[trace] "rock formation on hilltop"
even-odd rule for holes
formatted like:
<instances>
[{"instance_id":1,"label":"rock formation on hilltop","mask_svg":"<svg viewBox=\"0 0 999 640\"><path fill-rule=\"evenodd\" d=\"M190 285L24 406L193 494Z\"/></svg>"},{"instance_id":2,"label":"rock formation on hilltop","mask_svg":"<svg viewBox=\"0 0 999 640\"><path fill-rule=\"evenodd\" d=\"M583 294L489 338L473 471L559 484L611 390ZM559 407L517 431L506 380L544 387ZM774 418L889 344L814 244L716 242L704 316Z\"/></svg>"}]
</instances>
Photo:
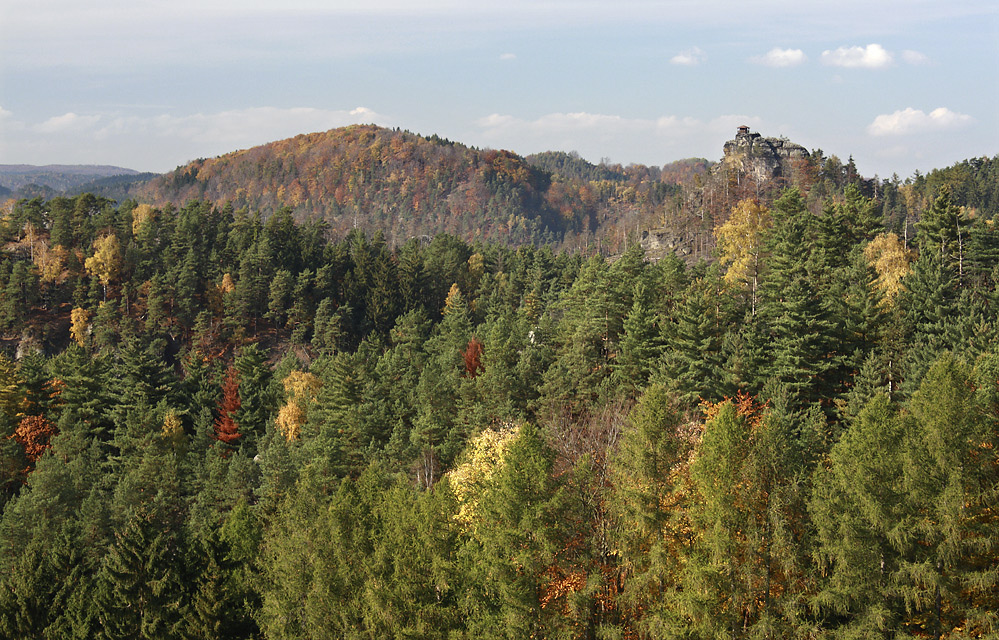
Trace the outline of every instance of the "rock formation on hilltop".
<instances>
[{"instance_id":1,"label":"rock formation on hilltop","mask_svg":"<svg viewBox=\"0 0 999 640\"><path fill-rule=\"evenodd\" d=\"M722 161L712 166L702 190L689 193L688 212L698 212L699 216L676 217L642 233L641 243L649 260L658 260L671 253L691 265L709 256L713 245L711 228L725 219L732 206L741 199L748 197L764 200L784 186L791 184L801 176L804 168L811 162L811 154L802 146L783 138L765 137L750 131L748 126L740 126L734 139L724 143Z\"/></svg>"},{"instance_id":2,"label":"rock formation on hilltop","mask_svg":"<svg viewBox=\"0 0 999 640\"><path fill-rule=\"evenodd\" d=\"M764 178L785 178L790 176L790 161L805 159L810 154L805 148L784 138L763 137L758 133L750 132L749 126L740 126L734 140L727 141L724 145L724 165L738 164L743 171Z\"/></svg>"}]
</instances>

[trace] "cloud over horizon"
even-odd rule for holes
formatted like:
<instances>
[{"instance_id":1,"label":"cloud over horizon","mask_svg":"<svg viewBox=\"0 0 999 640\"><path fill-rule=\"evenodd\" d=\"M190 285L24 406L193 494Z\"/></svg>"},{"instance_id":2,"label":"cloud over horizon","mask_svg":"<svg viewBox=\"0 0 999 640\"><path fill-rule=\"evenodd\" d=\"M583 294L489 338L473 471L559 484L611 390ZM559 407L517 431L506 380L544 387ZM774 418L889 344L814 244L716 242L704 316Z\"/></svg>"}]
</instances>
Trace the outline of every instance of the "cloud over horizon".
<instances>
[{"instance_id":1,"label":"cloud over horizon","mask_svg":"<svg viewBox=\"0 0 999 640\"><path fill-rule=\"evenodd\" d=\"M633 118L617 115L583 112L557 112L543 115L534 119L526 119L507 114L494 113L474 121L476 144L514 150L524 155L549 150L576 151L591 161L609 157L655 165L691 156L713 157L721 147L721 141L732 138L737 127L744 124L757 128L763 123L760 117L736 114L724 115L709 119L664 114L654 118ZM653 149L651 157L639 158L626 156L624 150L637 144Z\"/></svg>"},{"instance_id":2,"label":"cloud over horizon","mask_svg":"<svg viewBox=\"0 0 999 640\"><path fill-rule=\"evenodd\" d=\"M46 159L35 156L51 146L71 143L83 154L99 143L106 148L111 141L117 157L88 158L79 162L87 164L97 162L123 165L144 170L166 170L164 166L150 167L144 150L153 147L171 149L171 162L175 165L196 157L209 157L305 133L322 131L351 124L391 124L392 119L363 106L349 110L333 110L308 107L283 108L275 107L255 107L211 113L197 113L182 115L163 113L148 116L124 115L117 113L82 115L70 112L36 123L24 122L0 107L0 113L7 134L5 155L22 158L24 162L49 163ZM15 132L27 132L29 136L18 136Z\"/></svg>"},{"instance_id":3,"label":"cloud over horizon","mask_svg":"<svg viewBox=\"0 0 999 640\"><path fill-rule=\"evenodd\" d=\"M912 50L904 50L902 53L902 58L907 64L914 65L921 65L929 62L929 58L920 52Z\"/></svg>"},{"instance_id":4,"label":"cloud over horizon","mask_svg":"<svg viewBox=\"0 0 999 640\"><path fill-rule=\"evenodd\" d=\"M101 117L97 115L86 116L82 116L72 112L69 112L59 116L52 117L33 127L34 131L44 134L55 134L76 131L83 131L94 126L100 121Z\"/></svg>"},{"instance_id":5,"label":"cloud over horizon","mask_svg":"<svg viewBox=\"0 0 999 640\"><path fill-rule=\"evenodd\" d=\"M958 113L944 107L940 107L927 114L921 110L908 108L888 114L878 115L867 128L869 134L875 136L897 136L958 129L973 123L974 119L969 115Z\"/></svg>"}]
</instances>

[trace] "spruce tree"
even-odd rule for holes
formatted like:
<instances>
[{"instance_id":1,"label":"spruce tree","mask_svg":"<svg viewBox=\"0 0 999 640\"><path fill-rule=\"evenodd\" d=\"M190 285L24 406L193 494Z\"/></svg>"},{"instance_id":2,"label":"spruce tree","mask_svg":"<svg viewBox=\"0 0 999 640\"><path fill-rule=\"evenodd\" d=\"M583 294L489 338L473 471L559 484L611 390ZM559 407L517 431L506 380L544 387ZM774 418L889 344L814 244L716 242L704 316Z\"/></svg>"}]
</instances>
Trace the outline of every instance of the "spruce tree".
<instances>
[{"instance_id":1,"label":"spruce tree","mask_svg":"<svg viewBox=\"0 0 999 640\"><path fill-rule=\"evenodd\" d=\"M684 298L678 305L671 323L666 330L667 338L663 359L663 372L667 384L678 391L680 400L689 405L695 405L701 400L719 400L728 390L725 384L723 340L727 323L721 304L722 299L719 293L719 281L706 278L691 283Z\"/></svg>"},{"instance_id":2,"label":"spruce tree","mask_svg":"<svg viewBox=\"0 0 999 640\"><path fill-rule=\"evenodd\" d=\"M129 638L156 640L176 637L180 629L186 600L180 572L182 553L178 534L169 521L162 505L151 504L138 510L116 534L116 541L109 550L98 573L94 606L101 628L98 637L110 639Z\"/></svg>"},{"instance_id":3,"label":"spruce tree","mask_svg":"<svg viewBox=\"0 0 999 640\"><path fill-rule=\"evenodd\" d=\"M662 343L656 315L651 307L651 296L644 282L640 280L635 285L632 308L623 322L623 334L621 338L619 352L615 361L614 375L619 384L628 390L629 395L633 395L645 386L653 372L657 367L662 348Z\"/></svg>"}]
</instances>

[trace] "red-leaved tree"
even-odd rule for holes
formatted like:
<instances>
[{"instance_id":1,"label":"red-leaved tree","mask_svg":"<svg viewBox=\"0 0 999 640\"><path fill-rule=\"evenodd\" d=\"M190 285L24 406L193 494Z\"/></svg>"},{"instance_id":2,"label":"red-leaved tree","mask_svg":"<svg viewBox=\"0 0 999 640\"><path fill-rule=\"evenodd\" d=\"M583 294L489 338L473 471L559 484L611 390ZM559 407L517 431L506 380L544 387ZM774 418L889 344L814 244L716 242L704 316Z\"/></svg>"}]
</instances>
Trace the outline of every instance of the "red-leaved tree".
<instances>
[{"instance_id":1,"label":"red-leaved tree","mask_svg":"<svg viewBox=\"0 0 999 640\"><path fill-rule=\"evenodd\" d=\"M214 423L214 438L230 448L234 447L236 442L242 435L239 431L239 426L234 417L241 405L239 393L239 385L238 370L231 364L227 370L225 379L222 386L223 396L218 406L219 414Z\"/></svg>"},{"instance_id":2,"label":"red-leaved tree","mask_svg":"<svg viewBox=\"0 0 999 640\"><path fill-rule=\"evenodd\" d=\"M466 371L466 377L475 378L484 368L481 362L481 358L483 351L483 344L477 338L472 337L468 344L467 348L462 353Z\"/></svg>"}]
</instances>

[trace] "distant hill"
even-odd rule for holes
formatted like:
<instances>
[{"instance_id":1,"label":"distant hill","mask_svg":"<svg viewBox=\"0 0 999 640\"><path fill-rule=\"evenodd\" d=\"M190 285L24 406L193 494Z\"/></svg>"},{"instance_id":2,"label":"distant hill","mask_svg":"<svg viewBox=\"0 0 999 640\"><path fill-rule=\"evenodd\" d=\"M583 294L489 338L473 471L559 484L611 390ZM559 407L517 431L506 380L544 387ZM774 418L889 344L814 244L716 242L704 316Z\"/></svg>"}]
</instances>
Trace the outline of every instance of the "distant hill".
<instances>
[{"instance_id":1,"label":"distant hill","mask_svg":"<svg viewBox=\"0 0 999 640\"><path fill-rule=\"evenodd\" d=\"M88 193L119 201L131 197L132 192L139 188L144 184L156 178L162 174L145 172L110 176L99 178L64 190L64 195L73 195Z\"/></svg>"},{"instance_id":2,"label":"distant hill","mask_svg":"<svg viewBox=\"0 0 999 640\"><path fill-rule=\"evenodd\" d=\"M669 163L663 166L661 179L665 182L673 184L691 184L697 177L707 175L715 163L702 158L688 158Z\"/></svg>"},{"instance_id":3,"label":"distant hill","mask_svg":"<svg viewBox=\"0 0 999 640\"><path fill-rule=\"evenodd\" d=\"M626 180L626 176L619 167L614 167L603 164L595 165L582 158L575 152L548 151L527 156L525 160L532 165L548 172L566 179L574 179L584 181L599 181L603 180L614 181Z\"/></svg>"},{"instance_id":4,"label":"distant hill","mask_svg":"<svg viewBox=\"0 0 999 640\"><path fill-rule=\"evenodd\" d=\"M638 217L654 217L672 188L661 181L659 168L593 165L571 154L547 153L525 158L509 151L481 150L434 136L426 136L369 125L359 125L299 136L210 159L200 159L129 190L134 198L157 205L199 199L260 212L265 217L286 206L291 209L298 220L321 219L336 233L356 227L383 231L392 242L446 231L469 239L481 238L515 243L560 241L569 238L592 238L594 232L612 228L620 222L633 229Z\"/></svg>"},{"instance_id":5,"label":"distant hill","mask_svg":"<svg viewBox=\"0 0 999 640\"><path fill-rule=\"evenodd\" d=\"M56 192L64 192L100 179L112 176L133 176L140 173L134 170L120 167L103 165L47 165L43 166L27 165L0 165L0 186L16 192L23 187L34 185L49 188Z\"/></svg>"}]
</instances>

